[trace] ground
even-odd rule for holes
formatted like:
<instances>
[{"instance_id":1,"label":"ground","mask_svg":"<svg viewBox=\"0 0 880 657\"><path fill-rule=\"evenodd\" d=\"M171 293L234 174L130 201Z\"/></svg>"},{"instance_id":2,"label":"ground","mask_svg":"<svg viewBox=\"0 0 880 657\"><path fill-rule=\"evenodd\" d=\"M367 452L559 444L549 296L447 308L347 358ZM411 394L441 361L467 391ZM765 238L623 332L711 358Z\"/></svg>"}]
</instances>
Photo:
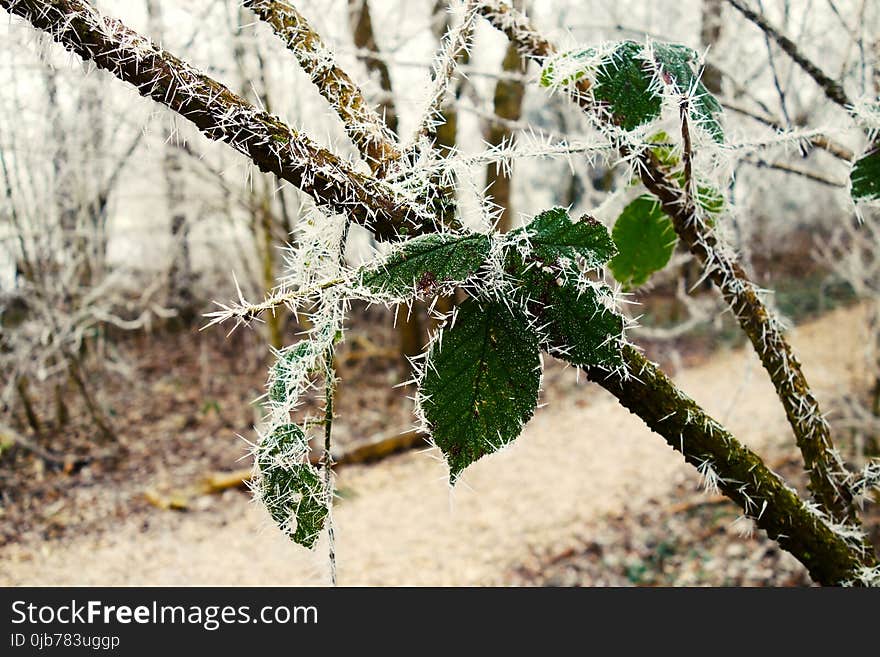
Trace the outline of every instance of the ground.
<instances>
[{"instance_id":1,"label":"ground","mask_svg":"<svg viewBox=\"0 0 880 657\"><path fill-rule=\"evenodd\" d=\"M546 378L542 407L514 445L471 466L455 490L448 487L446 469L435 452L410 452L372 465L343 467L338 474L339 500L334 509L340 584L349 585L599 584L802 585L810 583L801 565L738 517L737 509L703 490L698 473L600 388L577 380L573 370L553 364ZM238 396L206 402L194 381L182 380L176 368L144 385L147 392L170 386L177 393L155 395L176 412L134 394L141 416L138 424L127 423L128 456L111 464L93 463L72 472L25 472L23 454L16 469L5 464L0 584L182 585L186 584L287 585L327 582L326 542L310 552L286 541L244 491L234 489L189 500L187 511L162 510L148 503L149 493L172 491L213 470L233 470L244 450L236 432L246 435L255 416L242 401L256 397L263 379L256 367L224 372L202 353L200 378L223 377L212 388ZM677 383L782 473L796 472L798 463L785 417L755 356L749 350L725 348L699 364L675 373ZM851 305L800 327L790 335L823 405L848 387L859 360L860 307ZM374 397L365 402L352 392L346 403L355 420L340 420L344 441L410 420L389 400L387 417L377 414L389 386L378 386L367 369L357 364Z\"/></svg>"}]
</instances>

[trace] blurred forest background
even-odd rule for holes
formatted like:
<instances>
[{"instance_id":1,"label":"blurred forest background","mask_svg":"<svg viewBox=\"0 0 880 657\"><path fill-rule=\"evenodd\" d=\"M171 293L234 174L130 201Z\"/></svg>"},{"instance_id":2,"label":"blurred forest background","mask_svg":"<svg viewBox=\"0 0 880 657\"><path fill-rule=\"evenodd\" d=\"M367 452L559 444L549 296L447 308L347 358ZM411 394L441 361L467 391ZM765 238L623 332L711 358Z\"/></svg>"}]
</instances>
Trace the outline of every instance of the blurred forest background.
<instances>
[{"instance_id":1,"label":"blurred forest background","mask_svg":"<svg viewBox=\"0 0 880 657\"><path fill-rule=\"evenodd\" d=\"M14 19L0 21L0 564L0 583L298 583L323 581L322 564L274 534L240 485L250 464L241 460L263 414L260 404L272 351L296 340L301 318L281 312L227 335L223 327L199 331L218 300L262 298L284 272L286 250L312 207L311 199L224 146L203 138L193 126ZM479 464L451 515L442 472L427 454L412 452L385 459L386 452L424 446L413 425L407 360L425 345L432 322L423 307L410 314L355 307L338 358L341 378L335 432L340 461L339 500L341 519L339 559L343 583L690 584L807 584L804 568L757 533L743 532L736 507L700 489L699 477L614 404L559 363L549 364L542 394L547 407L493 475ZM706 53L705 84L723 103L734 183L726 191L734 209L721 229L754 279L773 292L773 305L797 330L793 339L830 415L840 446L855 463L880 451L880 233L875 209L857 219L847 191L849 164L866 147L865 138L790 57L725 0L546 0L520 3L543 30L568 47L620 39L676 41ZM475 156L457 191L463 208L485 190L504 210L498 230L508 230L552 205L570 206L573 217L589 212L610 226L629 198L626 178L571 152L548 158L544 143L589 141L590 129L575 106L533 84L541 71L525 64L503 35L482 21L445 111L438 140L463 160L508 143L535 157L518 157L509 170ZM639 322L631 338L783 471L798 457L764 375L726 308L687 251L679 250L665 270L630 294L625 310ZM270 30L236 0L102 0L97 6L344 156L358 156L340 122ZM400 136L412 134L429 85L430 62L453 15L442 0L303 0L296 3ZM756 0L749 2L857 98L876 98L880 90L880 4L871 0ZM377 246L370 234L355 227L346 256L352 264L370 257Z\"/></svg>"}]
</instances>

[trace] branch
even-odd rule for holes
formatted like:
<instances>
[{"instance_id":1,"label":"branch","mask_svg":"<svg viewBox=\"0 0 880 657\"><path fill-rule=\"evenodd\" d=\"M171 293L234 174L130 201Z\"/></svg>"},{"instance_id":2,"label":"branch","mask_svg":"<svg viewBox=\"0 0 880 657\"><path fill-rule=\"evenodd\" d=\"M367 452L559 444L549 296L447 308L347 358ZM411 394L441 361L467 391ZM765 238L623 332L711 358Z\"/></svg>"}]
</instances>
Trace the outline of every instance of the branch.
<instances>
[{"instance_id":1,"label":"branch","mask_svg":"<svg viewBox=\"0 0 880 657\"><path fill-rule=\"evenodd\" d=\"M379 238L393 239L401 229L409 229L430 217L427 213L400 196L387 184L355 171L332 153L319 147L306 136L293 130L279 119L255 107L226 87L167 52L156 47L150 40L131 30L119 21L102 15L85 0L0 0L0 7L27 20L35 27L45 31L71 51L133 85L141 94L165 105L191 121L210 139L226 142L252 160L260 170L275 174L313 196L317 203L335 212L348 214L357 222L371 228Z\"/></svg>"},{"instance_id":2,"label":"branch","mask_svg":"<svg viewBox=\"0 0 880 657\"><path fill-rule=\"evenodd\" d=\"M739 0L728 0L728 3L741 13L764 32L767 37L774 40L784 52L808 74L823 90L828 98L848 111L852 108L853 104L840 84L832 79L802 53L796 44L769 23L763 15L756 13Z\"/></svg>"},{"instance_id":3,"label":"branch","mask_svg":"<svg viewBox=\"0 0 880 657\"><path fill-rule=\"evenodd\" d=\"M766 168L778 170L790 174L800 176L804 178L823 185L838 188L846 188L847 184L842 181L831 179L808 169L781 162L769 162L761 159L753 160L748 159L744 161L759 168Z\"/></svg>"},{"instance_id":4,"label":"branch","mask_svg":"<svg viewBox=\"0 0 880 657\"><path fill-rule=\"evenodd\" d=\"M825 150L837 158L850 163L855 159L855 154L849 149L841 145L824 135L809 136L810 143L816 147ZM747 108L728 101L722 101L722 106L726 109L733 111L753 119L769 127L782 131L786 129L779 120L772 117Z\"/></svg>"},{"instance_id":5,"label":"branch","mask_svg":"<svg viewBox=\"0 0 880 657\"><path fill-rule=\"evenodd\" d=\"M837 526L804 503L795 492L764 464L760 457L746 447L681 391L654 365L631 346L626 346L623 353L629 376L594 368L588 370L588 376L616 397L622 405L643 420L650 429L664 437L669 446L683 454L687 462L701 470L717 473L719 489L734 501L772 538L804 564L814 580L823 584L838 584L859 581L860 577L875 561L861 542L858 533L852 536L845 534L850 528Z\"/></svg>"},{"instance_id":6,"label":"branch","mask_svg":"<svg viewBox=\"0 0 880 657\"><path fill-rule=\"evenodd\" d=\"M349 136L374 171L385 161L397 159L400 155L395 138L385 123L368 102L359 87L347 73L339 67L332 52L327 48L319 34L314 30L303 15L290 3L283 0L244 0L244 6L250 8L264 21L269 24L286 46L296 57L300 65L309 76L323 97L330 103L341 119Z\"/></svg>"},{"instance_id":7,"label":"branch","mask_svg":"<svg viewBox=\"0 0 880 657\"><path fill-rule=\"evenodd\" d=\"M478 2L470 0L467 5L464 17L459 25L448 29L442 43L440 52L435 59L432 75L432 86L427 105L421 115L421 121L415 135L413 146L421 139L433 140L436 136L438 126L444 122L443 106L460 59L468 52L471 43L475 21L478 14Z\"/></svg>"},{"instance_id":8,"label":"branch","mask_svg":"<svg viewBox=\"0 0 880 657\"><path fill-rule=\"evenodd\" d=\"M638 171L644 186L657 197L666 213L671 217L677 234L704 266L707 275L717 286L747 335L770 377L783 406L810 475L810 488L818 501L837 519L859 524L846 481L846 470L833 446L829 427L802 371L800 363L785 338L778 321L762 300L757 287L748 277L733 255L722 248L711 229L705 225L677 183L666 176L649 151L638 154ZM482 2L481 12L496 28L503 31L517 44L524 55L540 60L556 53L556 48L533 28L527 18L506 4L497 0ZM583 77L571 92L572 99L588 114L596 111L588 85ZM625 148L621 148L624 158L633 154Z\"/></svg>"}]
</instances>

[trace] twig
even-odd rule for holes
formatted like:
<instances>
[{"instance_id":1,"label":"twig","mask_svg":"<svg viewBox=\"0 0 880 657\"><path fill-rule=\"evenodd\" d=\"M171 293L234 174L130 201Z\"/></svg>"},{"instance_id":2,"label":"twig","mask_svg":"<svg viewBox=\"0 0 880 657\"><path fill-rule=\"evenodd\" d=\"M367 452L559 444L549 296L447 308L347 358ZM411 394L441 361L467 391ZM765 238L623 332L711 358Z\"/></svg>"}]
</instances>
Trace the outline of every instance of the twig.
<instances>
[{"instance_id":1,"label":"twig","mask_svg":"<svg viewBox=\"0 0 880 657\"><path fill-rule=\"evenodd\" d=\"M825 150L839 159L850 162L855 158L855 154L849 149L832 140L828 137L824 135L816 135L809 137L810 143L816 147ZM785 129L783 125L777 119L765 114L761 114L757 112L728 101L722 101L721 105L725 108L751 118L763 124L781 131Z\"/></svg>"},{"instance_id":2,"label":"twig","mask_svg":"<svg viewBox=\"0 0 880 657\"><path fill-rule=\"evenodd\" d=\"M776 63L769 37L765 32L764 37L765 45L767 52L767 57L771 70L774 86L778 95L780 104L780 108L786 123L786 128L791 130L792 123L787 106L786 94L779 79ZM760 0L758 0L762 13L764 10Z\"/></svg>"},{"instance_id":3,"label":"twig","mask_svg":"<svg viewBox=\"0 0 880 657\"><path fill-rule=\"evenodd\" d=\"M389 130L386 124L371 106L354 80L336 63L334 55L326 46L321 37L292 3L281 0L244 0L244 5L252 10L271 27L292 53L322 95L339 115L349 136L370 165L375 171L384 161L396 159L400 156L395 137Z\"/></svg>"},{"instance_id":4,"label":"twig","mask_svg":"<svg viewBox=\"0 0 880 657\"><path fill-rule=\"evenodd\" d=\"M442 117L442 107L457 69L458 59L469 49L479 4L473 0L469 0L463 19L458 26L450 28L443 40L440 56L435 60L432 78L432 86L427 104L421 114L422 119L411 144L407 149L408 151L423 139L432 140L436 133L437 127Z\"/></svg>"},{"instance_id":5,"label":"twig","mask_svg":"<svg viewBox=\"0 0 880 657\"><path fill-rule=\"evenodd\" d=\"M325 494L325 503L327 507L328 551L331 586L337 586L337 575L335 545L335 531L333 519L333 460L331 452L332 444L332 427L334 416L334 399L336 386L334 360L334 348L332 344L325 355L325 398L324 421L324 447L321 462Z\"/></svg>"},{"instance_id":6,"label":"twig","mask_svg":"<svg viewBox=\"0 0 880 657\"><path fill-rule=\"evenodd\" d=\"M846 188L846 183L842 181L832 179L807 169L784 163L778 162L769 162L760 160L744 160L748 163L760 168L766 168L778 170L787 173L800 176L818 183L828 186L838 188Z\"/></svg>"},{"instance_id":7,"label":"twig","mask_svg":"<svg viewBox=\"0 0 880 657\"><path fill-rule=\"evenodd\" d=\"M829 427L802 371L800 363L784 336L779 322L762 300L758 289L732 255L722 249L715 234L703 224L694 207L689 208L681 188L665 174L648 150L637 155L639 159L638 171L644 186L657 197L664 210L670 217L679 237L704 266L707 275L718 287L754 347L773 383L783 405L810 474L810 487L816 497L835 518L858 524L859 520L846 484L846 471L833 445ZM539 60L555 53L557 49L533 28L527 18L503 2L492 0L482 3L481 10L484 17L519 45L521 53ZM588 86L583 77L571 91L571 98L588 114L596 112ZM625 148L621 148L623 156L634 155Z\"/></svg>"},{"instance_id":8,"label":"twig","mask_svg":"<svg viewBox=\"0 0 880 657\"><path fill-rule=\"evenodd\" d=\"M796 44L769 23L764 16L756 13L739 0L726 0L730 4L764 32L766 36L775 41L784 52L822 88L828 98L848 111L852 108L853 104L840 84L831 78L800 51Z\"/></svg>"}]
</instances>

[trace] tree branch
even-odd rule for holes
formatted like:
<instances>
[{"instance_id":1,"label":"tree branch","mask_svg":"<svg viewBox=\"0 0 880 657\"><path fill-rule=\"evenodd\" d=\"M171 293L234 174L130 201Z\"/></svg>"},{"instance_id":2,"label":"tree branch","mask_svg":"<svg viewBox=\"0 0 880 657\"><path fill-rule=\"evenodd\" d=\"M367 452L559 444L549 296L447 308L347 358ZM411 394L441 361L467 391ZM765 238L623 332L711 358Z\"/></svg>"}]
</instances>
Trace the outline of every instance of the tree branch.
<instances>
[{"instance_id":1,"label":"tree branch","mask_svg":"<svg viewBox=\"0 0 880 657\"><path fill-rule=\"evenodd\" d=\"M842 86L826 74L800 51L796 44L769 23L763 15L756 13L739 0L726 0L730 4L764 32L767 37L774 40L784 52L821 87L828 98L848 111L854 106Z\"/></svg>"},{"instance_id":2,"label":"tree branch","mask_svg":"<svg viewBox=\"0 0 880 657\"><path fill-rule=\"evenodd\" d=\"M851 150L823 135L809 136L809 140L812 145L826 151L835 157L851 164L855 158L855 154ZM783 132L785 128L779 120L772 117L733 103L729 101L722 101L722 106L726 109L733 111L753 119L767 126Z\"/></svg>"},{"instance_id":3,"label":"tree branch","mask_svg":"<svg viewBox=\"0 0 880 657\"><path fill-rule=\"evenodd\" d=\"M283 0L244 0L244 5L252 10L269 25L295 56L300 65L309 76L323 97L330 103L341 119L349 136L374 171L385 161L397 159L400 155L395 138L385 123L367 101L360 88L346 72L339 67L332 52L326 47L321 37L311 26L303 15L290 3Z\"/></svg>"},{"instance_id":4,"label":"tree branch","mask_svg":"<svg viewBox=\"0 0 880 657\"><path fill-rule=\"evenodd\" d=\"M832 179L805 168L781 162L769 162L762 159L746 159L745 162L753 165L759 168L766 168L778 170L789 174L796 175L823 185L838 188L846 188L846 183L842 181Z\"/></svg>"},{"instance_id":5,"label":"tree branch","mask_svg":"<svg viewBox=\"0 0 880 657\"><path fill-rule=\"evenodd\" d=\"M669 446L683 454L687 462L704 472L717 472L719 488L734 501L773 539L799 559L806 567L815 581L825 584L858 582L865 569L874 564L874 557L861 542L858 534L846 536L847 527L838 527L805 504L792 489L764 464L761 458L742 444L679 389L652 363L631 346L625 346L623 353L628 376L595 368L588 369L588 377L616 397L622 405L643 420L650 429L664 437Z\"/></svg>"},{"instance_id":6,"label":"tree branch","mask_svg":"<svg viewBox=\"0 0 880 657\"><path fill-rule=\"evenodd\" d=\"M442 40L440 52L435 58L432 73L432 86L427 105L421 113L421 121L411 144L408 149L414 147L419 140L424 139L432 141L437 137L437 127L445 122L443 108L445 100L461 59L466 57L471 45L474 27L478 13L478 2L471 0L466 5L462 22L456 26L450 25Z\"/></svg>"},{"instance_id":7,"label":"tree branch","mask_svg":"<svg viewBox=\"0 0 880 657\"><path fill-rule=\"evenodd\" d=\"M659 200L665 212L670 216L679 237L704 266L707 275L718 287L748 337L773 383L784 408L810 475L810 488L818 501L838 520L859 523L850 492L846 485L846 470L835 450L828 425L802 371L800 363L784 336L779 322L761 299L758 289L737 262L734 254L722 248L711 229L704 224L678 184L667 176L653 159L649 150L638 154L638 171L643 183ZM496 0L482 2L481 14L518 45L521 53L539 61L555 53L556 47L540 35L525 16L505 3ZM587 113L593 113L595 109L585 76L571 91L571 98ZM624 156L633 155L627 149L621 148Z\"/></svg>"}]
</instances>

